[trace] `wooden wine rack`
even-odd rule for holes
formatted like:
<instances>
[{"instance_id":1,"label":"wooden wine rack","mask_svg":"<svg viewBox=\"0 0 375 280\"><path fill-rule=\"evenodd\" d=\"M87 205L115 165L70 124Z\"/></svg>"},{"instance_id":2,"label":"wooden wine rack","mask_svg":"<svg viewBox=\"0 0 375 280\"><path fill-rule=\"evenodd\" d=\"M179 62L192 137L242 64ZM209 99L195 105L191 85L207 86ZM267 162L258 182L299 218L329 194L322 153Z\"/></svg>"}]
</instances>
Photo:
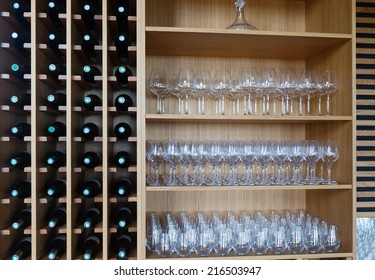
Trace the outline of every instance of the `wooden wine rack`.
<instances>
[{"instance_id":1,"label":"wooden wine rack","mask_svg":"<svg viewBox=\"0 0 375 280\"><path fill-rule=\"evenodd\" d=\"M137 165L128 169L137 179L137 194L128 199L137 205L137 222L128 229L136 237L137 247L132 258L151 259L158 257L145 249L146 214L150 211L274 210L303 209L339 226L343 245L336 254L243 256L227 256L231 259L351 259L355 257L355 127L355 0L247 0L246 19L258 27L259 31L234 31L225 29L234 19L236 13L232 0L131 0L131 5L136 8L136 17L128 17L135 46L128 48L131 59L136 65L136 76L130 79L130 89L134 94L137 106L131 109L133 117L137 118L134 137L128 143L137 147ZM103 195L93 201L103 206L103 222L94 230L102 235L103 249L98 259L114 259L110 246L111 235L116 232L109 218L112 207L119 199L109 195L109 182L120 171L111 165L112 151L118 151L120 144L111 134L113 121L123 117L113 106L113 93L118 91L112 74L114 51L110 37L116 28L110 0L102 0L102 14L95 17L101 29L102 44L95 49L102 58L103 75L99 89L94 90L102 95L103 107L97 108L98 114L86 114L78 102L88 89L79 75L81 66L85 63L78 38L83 28L77 5L81 1L67 0L67 13L59 15L66 27L66 44L59 47L66 55L67 77L62 77L67 95L67 106L61 109L61 115L51 115L43 102L49 89L54 87L44 75L43 71L53 55L48 49L43 38L50 25L42 7L46 7L47 0L31 0L32 6L29 16L31 24L31 81L32 105L22 117L32 123L32 137L23 142L1 141L1 167L6 168L7 158L21 147L32 152L32 166L24 172L12 171L0 173L0 179L4 188L0 188L0 230L7 226L12 213L27 203L32 207L32 226L23 233L32 235L32 259L46 259L45 247L50 234L45 228L45 214L57 205L67 203L67 225L58 231L67 235L67 251L64 259L81 259L79 248L83 233L76 222L87 202L77 195L76 188L81 179L96 176L102 177ZM298 186L152 187L146 186L146 175L150 172L145 149L147 139L206 140L311 139L336 141L341 156L334 166L333 175L339 184L332 186ZM317 116L315 108L311 117L298 117L213 115L214 104L207 100L207 116L197 116L195 101L191 101L191 115L176 115L177 100L170 97L167 102L167 114L156 114L156 98L148 92L147 82L152 68L164 68L171 77L181 67L190 67L196 70L205 68L213 72L218 69L226 69L234 73L246 66L305 69L310 68L317 70L327 68L336 69L341 84L332 101L332 116ZM21 202L5 197L6 188L20 178L32 178L32 197ZM67 178L67 194L65 198L50 200L41 196L46 181L54 176ZM103 165L90 173L77 166L77 155L89 150L102 151ZM66 149L67 167L52 173L42 164L45 151ZM5 101L8 93L20 88L1 79L0 88L3 93L0 98L0 118L10 125L17 122L19 115L10 114ZM67 137L58 142L49 141L42 128L53 118L67 123ZM76 130L85 120L96 122L102 129L102 135L91 142L83 142ZM0 260L9 257L10 248L19 237L9 231L0 233ZM5 46L1 46L2 74L5 67L13 60ZM1 125L0 135L6 137L6 126ZM1 42L6 42L7 32L1 32ZM8 1L2 1L0 6L5 12Z\"/></svg>"}]
</instances>

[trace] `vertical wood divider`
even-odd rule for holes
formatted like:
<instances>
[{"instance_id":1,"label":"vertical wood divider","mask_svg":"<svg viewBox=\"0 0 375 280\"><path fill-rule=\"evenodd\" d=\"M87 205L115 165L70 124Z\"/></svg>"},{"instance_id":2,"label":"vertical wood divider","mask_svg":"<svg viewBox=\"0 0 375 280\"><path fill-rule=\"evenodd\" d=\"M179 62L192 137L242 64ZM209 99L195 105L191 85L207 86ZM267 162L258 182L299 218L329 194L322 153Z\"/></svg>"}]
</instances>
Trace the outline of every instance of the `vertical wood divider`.
<instances>
[{"instance_id":1,"label":"vertical wood divider","mask_svg":"<svg viewBox=\"0 0 375 280\"><path fill-rule=\"evenodd\" d=\"M108 184L109 180L108 171L108 160L109 156L108 145L108 81L108 15L108 5L107 0L102 0L102 12L103 16L102 25L102 43L103 47L102 58L102 73L103 77L102 92L102 103L103 108L102 115L102 133L103 137L102 148L103 174L102 173L103 193L103 234L102 238L103 242L103 260L107 260L109 257L109 216L109 207Z\"/></svg>"},{"instance_id":2,"label":"vertical wood divider","mask_svg":"<svg viewBox=\"0 0 375 280\"><path fill-rule=\"evenodd\" d=\"M67 46L66 53L66 67L67 71L66 92L67 99L66 104L67 104L66 111L66 125L67 129L66 150L67 165L66 182L67 189L66 192L67 200L66 204L67 210L67 219L66 223L67 227L67 260L71 260L73 257L73 244L72 240L73 230L73 217L72 204L73 200L72 187L72 173L73 169L72 148L72 104L72 38L72 0L67 0L67 5L66 9L67 13L66 26L67 35L66 42Z\"/></svg>"},{"instance_id":3,"label":"vertical wood divider","mask_svg":"<svg viewBox=\"0 0 375 280\"><path fill-rule=\"evenodd\" d=\"M31 220L32 236L31 234L32 241L31 256L32 260L38 259L38 214L37 175L37 132L37 112L36 108L37 104L37 43L37 36L36 32L37 28L37 0L31 0L31 69L31 108L32 106L31 115L31 186L32 184L31 197L32 201L31 202L32 216Z\"/></svg>"},{"instance_id":4,"label":"vertical wood divider","mask_svg":"<svg viewBox=\"0 0 375 280\"><path fill-rule=\"evenodd\" d=\"M146 164L145 158L146 124L146 99L145 95L146 89L145 85L146 83L146 64L145 33L146 18L145 11L145 0L137 0L137 75L137 135L137 214L137 259L142 260L146 259L146 248L145 244L146 232Z\"/></svg>"}]
</instances>

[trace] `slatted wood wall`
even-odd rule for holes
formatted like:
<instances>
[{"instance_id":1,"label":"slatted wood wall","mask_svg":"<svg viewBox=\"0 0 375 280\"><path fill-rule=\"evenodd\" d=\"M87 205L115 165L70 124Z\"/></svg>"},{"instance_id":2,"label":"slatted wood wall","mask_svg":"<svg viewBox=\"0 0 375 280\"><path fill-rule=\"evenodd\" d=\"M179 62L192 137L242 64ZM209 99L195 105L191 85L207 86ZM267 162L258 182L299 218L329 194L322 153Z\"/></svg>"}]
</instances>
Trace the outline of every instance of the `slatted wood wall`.
<instances>
[{"instance_id":1,"label":"slatted wood wall","mask_svg":"<svg viewBox=\"0 0 375 280\"><path fill-rule=\"evenodd\" d=\"M375 0L359 0L356 4L356 10L357 16L356 23L357 47L356 56L357 70L356 74L357 84L357 180L357 217L375 217Z\"/></svg>"}]
</instances>

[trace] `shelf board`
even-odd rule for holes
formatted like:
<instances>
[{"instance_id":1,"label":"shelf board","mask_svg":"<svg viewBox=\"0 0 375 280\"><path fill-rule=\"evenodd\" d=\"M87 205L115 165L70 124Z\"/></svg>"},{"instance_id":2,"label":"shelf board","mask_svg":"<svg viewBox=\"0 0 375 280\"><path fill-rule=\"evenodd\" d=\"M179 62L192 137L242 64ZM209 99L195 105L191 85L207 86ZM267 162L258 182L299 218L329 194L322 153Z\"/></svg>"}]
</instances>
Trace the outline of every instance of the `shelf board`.
<instances>
[{"instance_id":1,"label":"shelf board","mask_svg":"<svg viewBox=\"0 0 375 280\"><path fill-rule=\"evenodd\" d=\"M54 60L59 59L57 60L62 60L59 56L54 53L51 48L49 48L47 44L38 44L38 48L43 54L49 58L49 59ZM58 48L62 53L62 54L66 55L67 47L67 45L65 44L59 44Z\"/></svg>"},{"instance_id":2,"label":"shelf board","mask_svg":"<svg viewBox=\"0 0 375 280\"><path fill-rule=\"evenodd\" d=\"M39 170L40 173L46 173L54 171L56 171L60 173L65 173L67 172L67 168L65 166L63 167L55 168L48 166L44 167L40 167Z\"/></svg>"},{"instance_id":3,"label":"shelf board","mask_svg":"<svg viewBox=\"0 0 375 280\"><path fill-rule=\"evenodd\" d=\"M127 139L119 139L116 137L109 137L108 140L110 143L114 143L119 142L124 140L128 142L137 142L137 137L130 137Z\"/></svg>"},{"instance_id":4,"label":"shelf board","mask_svg":"<svg viewBox=\"0 0 375 280\"><path fill-rule=\"evenodd\" d=\"M31 74L24 74L23 79L23 80L20 79L12 75L8 74L1 74L0 76L1 80L7 81L7 82L11 83L20 88L27 89L30 87L31 79Z\"/></svg>"},{"instance_id":5,"label":"shelf board","mask_svg":"<svg viewBox=\"0 0 375 280\"><path fill-rule=\"evenodd\" d=\"M121 200L127 199L128 202L137 202L137 194L134 193L130 195L129 196L124 198L120 197L110 197L109 200L110 203L117 203Z\"/></svg>"},{"instance_id":6,"label":"shelf board","mask_svg":"<svg viewBox=\"0 0 375 280\"><path fill-rule=\"evenodd\" d=\"M23 142L21 141L27 142L31 142L31 136L25 136L23 140L16 137L10 136L3 136L5 137L0 137L0 142L17 142L15 141Z\"/></svg>"},{"instance_id":7,"label":"shelf board","mask_svg":"<svg viewBox=\"0 0 375 280\"><path fill-rule=\"evenodd\" d=\"M42 204L48 204L52 201L56 199L56 198L52 197L43 197L39 199L39 203ZM58 203L67 203L67 199L66 196L62 196L64 197L57 198L57 199Z\"/></svg>"},{"instance_id":8,"label":"shelf board","mask_svg":"<svg viewBox=\"0 0 375 280\"><path fill-rule=\"evenodd\" d=\"M55 230L57 229L55 228L50 228L46 226L46 227L41 228L39 231L39 232L41 235L45 235L49 233L50 231ZM66 234L67 232L67 230L66 225L64 225L60 227L57 227L59 235L60 234Z\"/></svg>"},{"instance_id":9,"label":"shelf board","mask_svg":"<svg viewBox=\"0 0 375 280\"><path fill-rule=\"evenodd\" d=\"M23 199L20 200L19 198L10 196L9 197L1 198L0 200L0 204L7 205L11 205L15 203L17 202L15 201L23 201L24 204L31 204L31 197L30 197Z\"/></svg>"},{"instance_id":10,"label":"shelf board","mask_svg":"<svg viewBox=\"0 0 375 280\"><path fill-rule=\"evenodd\" d=\"M38 138L39 142L65 142L67 141L67 137L65 136L58 137L58 139L48 136L39 136Z\"/></svg>"},{"instance_id":11,"label":"shelf board","mask_svg":"<svg viewBox=\"0 0 375 280\"><path fill-rule=\"evenodd\" d=\"M128 112L121 112L117 111L117 108L113 106L109 107L108 106L108 111L112 113L123 114L136 114L137 112L137 107L130 107L128 108Z\"/></svg>"},{"instance_id":12,"label":"shelf board","mask_svg":"<svg viewBox=\"0 0 375 280\"><path fill-rule=\"evenodd\" d=\"M67 107L65 106L58 106L58 110L55 109L47 106L39 106L39 111L53 114L63 114L67 111Z\"/></svg>"},{"instance_id":13,"label":"shelf board","mask_svg":"<svg viewBox=\"0 0 375 280\"><path fill-rule=\"evenodd\" d=\"M256 116L234 115L198 115L176 114L146 114L146 121L151 122L167 121L170 122L189 122L193 121L198 122L240 122L263 123L316 123L320 122L343 121L352 121L354 117L350 116Z\"/></svg>"},{"instance_id":14,"label":"shelf board","mask_svg":"<svg viewBox=\"0 0 375 280\"><path fill-rule=\"evenodd\" d=\"M334 46L352 39L352 34L315 33L309 32L285 32L263 31L244 31L216 29L163 27L146 27L146 53L149 55L165 55L223 57L247 57L289 59L305 59L315 55Z\"/></svg>"},{"instance_id":15,"label":"shelf board","mask_svg":"<svg viewBox=\"0 0 375 280\"><path fill-rule=\"evenodd\" d=\"M278 191L293 190L351 190L353 185L347 184L338 184L336 185L290 185L282 186L278 185L264 186L259 185L255 186L147 186L145 191L152 192L164 192L166 191L171 192L190 191L188 192L195 191L230 191L234 190L269 191L275 191L280 190Z\"/></svg>"},{"instance_id":16,"label":"shelf board","mask_svg":"<svg viewBox=\"0 0 375 280\"><path fill-rule=\"evenodd\" d=\"M30 113L32 108L31 105L27 105L23 107L23 109L18 108L18 107L6 105L1 105L0 109L2 110L0 111L4 111L18 113L28 114Z\"/></svg>"},{"instance_id":17,"label":"shelf board","mask_svg":"<svg viewBox=\"0 0 375 280\"><path fill-rule=\"evenodd\" d=\"M109 76L108 78L108 82L110 86L113 90L127 89L127 87L121 87L117 81L117 80L116 76ZM136 91L137 83L137 77L135 76L130 76L128 79L128 87L130 91Z\"/></svg>"},{"instance_id":18,"label":"shelf board","mask_svg":"<svg viewBox=\"0 0 375 280\"><path fill-rule=\"evenodd\" d=\"M25 173L31 173L32 171L31 165L30 167L26 167L22 170L14 167L2 167L1 170L2 173L9 173L16 170L23 171Z\"/></svg>"},{"instance_id":19,"label":"shelf board","mask_svg":"<svg viewBox=\"0 0 375 280\"><path fill-rule=\"evenodd\" d=\"M336 259L338 258L353 259L355 255L354 253L330 253L308 254L287 254L277 255L273 254L259 255L237 256L232 253L230 256L225 256L223 257L217 256L213 253L207 257L197 257L194 253L190 256L185 258L179 257L174 253L171 258L160 258L156 253L148 254L147 259L153 259L174 260L184 260L182 259L189 260L293 260L316 259Z\"/></svg>"},{"instance_id":20,"label":"shelf board","mask_svg":"<svg viewBox=\"0 0 375 280\"><path fill-rule=\"evenodd\" d=\"M85 197L79 196L81 197L75 197L73 200L73 202L77 204L81 204L86 200L93 200L95 204L96 203L103 203L103 196L101 195L96 196L91 198L89 197Z\"/></svg>"}]
</instances>

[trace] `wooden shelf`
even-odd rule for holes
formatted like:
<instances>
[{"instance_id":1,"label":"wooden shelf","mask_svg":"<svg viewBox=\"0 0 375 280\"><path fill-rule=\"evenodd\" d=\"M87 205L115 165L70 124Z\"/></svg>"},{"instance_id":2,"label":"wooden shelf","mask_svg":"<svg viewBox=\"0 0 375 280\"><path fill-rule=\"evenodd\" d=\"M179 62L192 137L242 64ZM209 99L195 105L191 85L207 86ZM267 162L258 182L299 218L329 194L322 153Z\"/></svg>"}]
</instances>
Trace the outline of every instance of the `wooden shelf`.
<instances>
[{"instance_id":1,"label":"wooden shelf","mask_svg":"<svg viewBox=\"0 0 375 280\"><path fill-rule=\"evenodd\" d=\"M23 140L15 137L9 136L11 137L7 136L3 136L5 137L0 137L0 142L16 142L14 141L23 142L21 141L26 142L31 142L32 140L31 136L25 136Z\"/></svg>"},{"instance_id":2,"label":"wooden shelf","mask_svg":"<svg viewBox=\"0 0 375 280\"><path fill-rule=\"evenodd\" d=\"M243 191L283 191L287 190L290 191L297 190L295 191L306 190L351 190L353 185L347 184L338 184L336 185L301 185L295 186L291 185L283 186L276 185L268 186L147 186L146 189L147 192L178 192L185 191L189 192L194 191L236 191L234 190Z\"/></svg>"},{"instance_id":3,"label":"wooden shelf","mask_svg":"<svg viewBox=\"0 0 375 280\"><path fill-rule=\"evenodd\" d=\"M67 76L65 75L59 75L57 80L54 79L45 74L39 74L38 77L38 79L44 83L52 88L56 89L60 89L65 88L65 85L67 80Z\"/></svg>"},{"instance_id":4,"label":"wooden shelf","mask_svg":"<svg viewBox=\"0 0 375 280\"><path fill-rule=\"evenodd\" d=\"M124 198L120 197L110 197L109 200L110 203L119 203L117 202L124 200L122 199L127 199L128 202L137 202L137 194L133 194L129 195L130 196Z\"/></svg>"},{"instance_id":5,"label":"wooden shelf","mask_svg":"<svg viewBox=\"0 0 375 280\"><path fill-rule=\"evenodd\" d=\"M47 235L50 231L58 229L57 232L60 234L66 234L67 232L67 230L66 225L62 225L64 226L54 228L44 227L39 230L39 233L42 235Z\"/></svg>"},{"instance_id":6,"label":"wooden shelf","mask_svg":"<svg viewBox=\"0 0 375 280\"><path fill-rule=\"evenodd\" d=\"M49 48L47 44L38 44L38 49L47 57L53 61L57 60L55 59L61 60L61 58L52 51L51 48ZM66 44L60 44L59 46L59 50L66 56L67 46Z\"/></svg>"},{"instance_id":7,"label":"wooden shelf","mask_svg":"<svg viewBox=\"0 0 375 280\"><path fill-rule=\"evenodd\" d=\"M57 110L53 108L46 106L39 106L39 111L44 112L51 114L57 114L57 115L66 113L67 109L67 107L65 106L59 106Z\"/></svg>"},{"instance_id":8,"label":"wooden shelf","mask_svg":"<svg viewBox=\"0 0 375 280\"><path fill-rule=\"evenodd\" d=\"M132 66L136 66L136 62L137 48L136 46L129 46L128 49L128 61L125 63ZM116 48L115 46L108 46L108 49L109 55L111 58L112 62L118 62L118 64L124 63L125 62L120 62L119 59Z\"/></svg>"},{"instance_id":9,"label":"wooden shelf","mask_svg":"<svg viewBox=\"0 0 375 280\"><path fill-rule=\"evenodd\" d=\"M17 107L6 105L1 105L0 109L2 110L0 111L15 112L13 113L29 114L31 112L32 108L30 105L24 106L23 109L21 109Z\"/></svg>"},{"instance_id":10,"label":"wooden shelf","mask_svg":"<svg viewBox=\"0 0 375 280\"><path fill-rule=\"evenodd\" d=\"M351 34L314 33L306 32L283 32L261 31L244 31L213 29L185 28L163 27L146 27L146 53L149 55L162 55L197 56L220 57L249 57L286 59L290 58L295 59L306 59L347 41L353 38Z\"/></svg>"},{"instance_id":11,"label":"wooden shelf","mask_svg":"<svg viewBox=\"0 0 375 280\"><path fill-rule=\"evenodd\" d=\"M24 89L28 89L30 86L31 78L31 74L26 74L23 76L23 80L17 78L9 74L1 74L0 76L1 80L8 82L20 88Z\"/></svg>"},{"instance_id":12,"label":"wooden shelf","mask_svg":"<svg viewBox=\"0 0 375 280\"><path fill-rule=\"evenodd\" d=\"M9 173L14 171L17 170L17 171L20 170L20 169L12 167L2 167L1 170L2 173ZM30 173L32 172L32 168L30 167L25 167L23 170L24 173Z\"/></svg>"},{"instance_id":13,"label":"wooden shelf","mask_svg":"<svg viewBox=\"0 0 375 280\"><path fill-rule=\"evenodd\" d=\"M40 204L49 204L51 201L56 200L56 198L52 197L42 197L44 198L40 198L39 201ZM67 199L65 195L64 197L57 198L57 201L59 203L63 204L67 203Z\"/></svg>"},{"instance_id":14,"label":"wooden shelf","mask_svg":"<svg viewBox=\"0 0 375 280\"><path fill-rule=\"evenodd\" d=\"M88 200L92 200L95 203L103 203L103 196L101 195L99 195L92 198L88 197L77 197L73 199L73 202L77 204L81 204L85 202L84 201Z\"/></svg>"},{"instance_id":15,"label":"wooden shelf","mask_svg":"<svg viewBox=\"0 0 375 280\"><path fill-rule=\"evenodd\" d=\"M347 121L351 121L354 119L350 116L264 116L224 115L198 115L176 114L146 114L146 122L158 122L162 121L175 122L192 122L190 121L199 122L233 122L240 123L238 122L261 123L309 123L332 122Z\"/></svg>"},{"instance_id":16,"label":"wooden shelf","mask_svg":"<svg viewBox=\"0 0 375 280\"><path fill-rule=\"evenodd\" d=\"M122 87L118 84L117 79L115 76L109 76L108 78L108 82L110 86L113 90L119 90L124 88ZM137 81L137 77L133 76L130 76L128 79L128 86L129 90L134 91L136 91Z\"/></svg>"},{"instance_id":17,"label":"wooden shelf","mask_svg":"<svg viewBox=\"0 0 375 280\"><path fill-rule=\"evenodd\" d=\"M137 137L130 137L127 139L117 139L117 137L109 137L108 140L111 143L115 143L120 141L124 141L124 140L128 142L137 142Z\"/></svg>"},{"instance_id":18,"label":"wooden shelf","mask_svg":"<svg viewBox=\"0 0 375 280\"><path fill-rule=\"evenodd\" d=\"M116 114L114 113L119 114L131 114L135 115L137 112L137 107L130 107L128 108L128 112L121 112L117 111L117 108L113 106L112 107L108 107L108 111L111 113Z\"/></svg>"},{"instance_id":19,"label":"wooden shelf","mask_svg":"<svg viewBox=\"0 0 375 280\"><path fill-rule=\"evenodd\" d=\"M67 140L66 136L63 136L57 138L59 139L52 138L54 137L46 136L39 136L38 139L39 142L66 142Z\"/></svg>"}]
</instances>

